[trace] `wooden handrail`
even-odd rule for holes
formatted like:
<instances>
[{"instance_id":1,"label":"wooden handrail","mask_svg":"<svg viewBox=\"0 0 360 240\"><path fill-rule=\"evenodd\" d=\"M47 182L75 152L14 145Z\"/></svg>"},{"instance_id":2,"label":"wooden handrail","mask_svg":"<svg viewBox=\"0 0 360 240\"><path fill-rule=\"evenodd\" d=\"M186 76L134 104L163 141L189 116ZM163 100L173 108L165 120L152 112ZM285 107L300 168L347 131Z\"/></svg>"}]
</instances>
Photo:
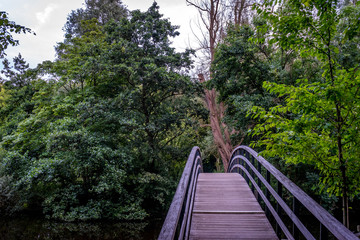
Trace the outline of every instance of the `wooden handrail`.
<instances>
[{"instance_id":1,"label":"wooden handrail","mask_svg":"<svg viewBox=\"0 0 360 240\"><path fill-rule=\"evenodd\" d=\"M200 149L197 147L193 147L186 164L177 188L177 189L163 225L158 240L171 240L176 238L183 239L184 237L187 238L190 227L191 221L191 215L194 199L195 190L198 176L201 171L202 173L202 167Z\"/></svg>"},{"instance_id":2,"label":"wooden handrail","mask_svg":"<svg viewBox=\"0 0 360 240\"><path fill-rule=\"evenodd\" d=\"M250 173L246 170L246 168L239 164L235 164L232 169L239 168L243 170L249 178L249 179L255 187L258 192L264 201L267 206L268 206L269 210L277 222L280 226L282 230L287 238L287 240L292 240L294 239L290 232L287 228L283 221L282 221L280 217L269 201L265 196L265 195L261 190L261 188L257 185L255 181L252 177Z\"/></svg>"},{"instance_id":3,"label":"wooden handrail","mask_svg":"<svg viewBox=\"0 0 360 240\"><path fill-rule=\"evenodd\" d=\"M324 227L330 232L338 239L345 240L358 240L358 238L348 229L330 214L302 190L272 165L251 148L246 146L240 146L234 149L227 172L233 172L237 169L240 169L246 179L251 181L252 189L256 188L257 191L263 200L284 233L288 239L297 239L298 237L297 231L300 231L306 239L314 239L314 238L298 218L295 214L296 210L291 210L282 198L280 192L283 187L289 191L293 195L294 199L293 203L295 207L297 202L300 202L313 216L317 218L321 225L320 239L327 239L327 234L324 234ZM279 211L273 212L275 211L270 202L268 197L269 193L273 196L277 203L293 222L293 234L290 235L290 233L283 223L279 215ZM278 181L278 193L273 189L270 184L270 174ZM267 174L266 180L261 174L261 167L266 168ZM267 193L264 194L261 189L261 184L264 184ZM254 160L255 158L258 164L257 169L255 166ZM258 183L254 180L256 175Z\"/></svg>"}]
</instances>

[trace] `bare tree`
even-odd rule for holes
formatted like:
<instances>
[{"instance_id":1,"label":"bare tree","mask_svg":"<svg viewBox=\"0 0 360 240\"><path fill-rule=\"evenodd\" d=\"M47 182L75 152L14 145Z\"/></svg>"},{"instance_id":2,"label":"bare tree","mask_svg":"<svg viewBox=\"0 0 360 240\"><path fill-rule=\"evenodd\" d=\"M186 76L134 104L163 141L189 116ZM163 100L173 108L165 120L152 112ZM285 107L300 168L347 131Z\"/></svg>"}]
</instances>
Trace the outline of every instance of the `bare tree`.
<instances>
[{"instance_id":1,"label":"bare tree","mask_svg":"<svg viewBox=\"0 0 360 240\"><path fill-rule=\"evenodd\" d=\"M235 25L240 25L249 24L249 7L253 5L252 4L251 1L247 0L230 0L230 12L231 16L230 18Z\"/></svg>"},{"instance_id":2,"label":"bare tree","mask_svg":"<svg viewBox=\"0 0 360 240\"><path fill-rule=\"evenodd\" d=\"M186 0L187 4L196 8L199 13L199 27L201 31L200 36L196 36L205 57L199 65L200 67L198 77L200 82L204 82L211 79L212 75L210 69L210 65L214 60L216 47L226 35L226 29L229 23L237 25L247 24L249 21L248 9L251 5L249 0ZM205 97L205 101L210 114L209 118L214 142L216 146L224 167L225 172L226 171L231 157L232 145L230 137L230 130L223 120L224 118L226 107L223 102L217 102L217 93L215 89L204 89Z\"/></svg>"},{"instance_id":3,"label":"bare tree","mask_svg":"<svg viewBox=\"0 0 360 240\"><path fill-rule=\"evenodd\" d=\"M220 40L223 36L226 22L225 19L225 5L222 0L186 0L188 4L197 8L199 12L201 22L206 31L202 32L203 38L200 43L202 48L209 56L210 64L214 59L216 45L220 42ZM210 114L209 119L213 137L215 143L222 161L225 171L227 168L232 149L229 130L223 120L225 110L224 103L217 103L217 94L215 89L204 89L205 95L205 101ZM211 78L211 72L202 72L198 74L200 82L206 82L206 78Z\"/></svg>"}]
</instances>

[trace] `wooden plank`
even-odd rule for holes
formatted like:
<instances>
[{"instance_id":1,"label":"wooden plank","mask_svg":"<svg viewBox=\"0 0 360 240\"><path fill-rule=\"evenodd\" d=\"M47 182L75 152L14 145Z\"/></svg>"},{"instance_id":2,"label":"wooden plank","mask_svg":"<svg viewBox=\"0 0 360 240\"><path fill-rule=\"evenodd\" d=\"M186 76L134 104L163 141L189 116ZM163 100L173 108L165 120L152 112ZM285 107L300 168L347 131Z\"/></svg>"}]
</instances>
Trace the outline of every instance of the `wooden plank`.
<instances>
[{"instance_id":1,"label":"wooden plank","mask_svg":"<svg viewBox=\"0 0 360 240\"><path fill-rule=\"evenodd\" d=\"M248 186L246 182L239 174L233 173L219 173L215 174L203 173L199 175L195 196L194 211L208 211L212 210L223 211L249 211L262 212L262 210Z\"/></svg>"},{"instance_id":2,"label":"wooden plank","mask_svg":"<svg viewBox=\"0 0 360 240\"><path fill-rule=\"evenodd\" d=\"M190 234L190 239L278 239L275 233L267 219L263 211L242 176L236 173L201 173L198 179L192 216Z\"/></svg>"},{"instance_id":3,"label":"wooden plank","mask_svg":"<svg viewBox=\"0 0 360 240\"><path fill-rule=\"evenodd\" d=\"M266 218L264 214L194 214L192 220L192 224L190 234L190 239L277 239L275 234Z\"/></svg>"}]
</instances>

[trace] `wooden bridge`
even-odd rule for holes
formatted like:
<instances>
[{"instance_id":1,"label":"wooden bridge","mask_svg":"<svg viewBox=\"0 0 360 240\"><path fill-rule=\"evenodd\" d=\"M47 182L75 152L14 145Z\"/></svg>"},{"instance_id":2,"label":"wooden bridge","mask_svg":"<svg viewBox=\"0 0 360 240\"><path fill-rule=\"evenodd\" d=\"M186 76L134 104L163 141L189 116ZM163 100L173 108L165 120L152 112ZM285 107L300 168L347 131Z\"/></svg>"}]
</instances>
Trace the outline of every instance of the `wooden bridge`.
<instances>
[{"instance_id":1,"label":"wooden bridge","mask_svg":"<svg viewBox=\"0 0 360 240\"><path fill-rule=\"evenodd\" d=\"M227 173L203 173L200 150L197 146L193 148L185 167L176 192L159 236L159 240L168 239L319 239L323 240L329 239L360 240L358 238L285 176L252 149L246 146L241 146L234 149ZM309 215L314 220L308 225ZM302 216L307 216L303 220Z\"/></svg>"}]
</instances>

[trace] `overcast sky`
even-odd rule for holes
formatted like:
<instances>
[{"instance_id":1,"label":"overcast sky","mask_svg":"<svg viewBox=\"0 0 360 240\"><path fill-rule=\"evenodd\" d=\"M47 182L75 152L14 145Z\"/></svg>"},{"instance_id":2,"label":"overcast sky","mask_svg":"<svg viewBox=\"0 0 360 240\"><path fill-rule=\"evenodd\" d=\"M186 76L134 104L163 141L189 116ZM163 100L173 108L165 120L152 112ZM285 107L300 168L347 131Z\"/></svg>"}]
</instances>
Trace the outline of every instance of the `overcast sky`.
<instances>
[{"instance_id":1,"label":"overcast sky","mask_svg":"<svg viewBox=\"0 0 360 240\"><path fill-rule=\"evenodd\" d=\"M84 0L0 0L0 10L7 12L10 20L14 21L18 24L31 28L37 35L28 34L14 35L14 37L20 41L20 45L15 47L9 47L6 51L8 59L11 59L20 52L27 62L30 63L30 67L35 67L44 60L54 60L55 56L54 46L59 42L63 41L64 37L64 33L62 29L66 21L67 16L71 11L84 6ZM193 38L190 26L190 21L194 22L196 18L197 12L193 7L187 6L185 0L156 0L160 8L160 13L164 15L164 18L169 18L173 25L179 25L180 36L174 39L174 45L180 52L190 45L189 44ZM145 12L151 5L154 0L123 0L123 3L131 10L139 9ZM190 43L191 47L195 47L195 43Z\"/></svg>"}]
</instances>

